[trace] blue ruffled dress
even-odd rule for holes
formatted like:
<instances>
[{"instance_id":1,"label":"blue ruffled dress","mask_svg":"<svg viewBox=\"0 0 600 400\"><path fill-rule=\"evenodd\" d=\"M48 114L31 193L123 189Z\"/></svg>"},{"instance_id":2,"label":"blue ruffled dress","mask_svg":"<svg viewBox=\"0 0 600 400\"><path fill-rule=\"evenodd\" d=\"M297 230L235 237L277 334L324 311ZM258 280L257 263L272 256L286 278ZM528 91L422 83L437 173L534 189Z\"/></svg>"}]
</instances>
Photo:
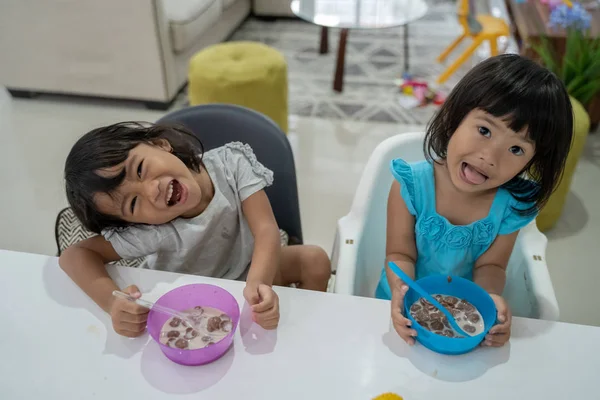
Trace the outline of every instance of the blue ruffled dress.
<instances>
[{"instance_id":1,"label":"blue ruffled dress","mask_svg":"<svg viewBox=\"0 0 600 400\"><path fill-rule=\"evenodd\" d=\"M525 209L529 206L518 201L505 189L499 188L487 217L464 226L454 225L436 212L434 169L433 164L428 161L409 164L399 158L391 161L391 171L400 184L402 196L409 212L415 217L415 237L418 256L415 269L417 279L432 275L453 275L471 279L475 262L490 246L498 235L507 235L519 230L531 222L536 215L522 216L512 208ZM384 268L376 291L376 298L391 299L391 292Z\"/></svg>"}]
</instances>

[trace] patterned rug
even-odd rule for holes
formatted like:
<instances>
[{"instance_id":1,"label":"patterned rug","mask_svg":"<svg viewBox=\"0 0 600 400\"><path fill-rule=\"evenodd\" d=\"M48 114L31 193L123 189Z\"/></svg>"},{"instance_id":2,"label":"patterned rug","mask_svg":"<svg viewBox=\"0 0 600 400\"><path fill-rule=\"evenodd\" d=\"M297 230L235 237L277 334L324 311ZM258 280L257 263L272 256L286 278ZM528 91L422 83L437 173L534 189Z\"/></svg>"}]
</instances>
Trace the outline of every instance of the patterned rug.
<instances>
[{"instance_id":1,"label":"patterned rug","mask_svg":"<svg viewBox=\"0 0 600 400\"><path fill-rule=\"evenodd\" d=\"M237 31L230 40L246 40L262 42L277 49L285 55L288 64L289 100L290 114L295 115L338 119L421 125L427 123L438 107L432 106L407 110L398 103L399 91L393 80L402 76L404 60L403 49L403 28L372 30L350 30L347 47L344 92L338 94L332 90L333 76L339 34L339 30L329 30L330 53L322 56L318 52L320 28L312 24L298 20L285 19L266 21L250 18ZM455 3L446 2L435 4L430 3L430 8L425 17L409 25L409 51L410 71L414 76L432 83L446 67L436 62L436 58L454 38L462 32L457 20ZM477 60L470 60L439 89L447 93ZM457 56L463 48L459 48L452 55Z\"/></svg>"}]
</instances>

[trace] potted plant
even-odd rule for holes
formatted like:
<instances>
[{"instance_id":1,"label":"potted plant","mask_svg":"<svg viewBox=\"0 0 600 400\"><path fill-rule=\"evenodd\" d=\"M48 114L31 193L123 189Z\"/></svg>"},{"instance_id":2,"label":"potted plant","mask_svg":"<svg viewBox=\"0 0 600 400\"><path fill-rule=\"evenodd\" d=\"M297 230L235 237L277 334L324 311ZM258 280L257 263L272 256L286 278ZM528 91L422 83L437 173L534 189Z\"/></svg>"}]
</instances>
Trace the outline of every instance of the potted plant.
<instances>
[{"instance_id":1,"label":"potted plant","mask_svg":"<svg viewBox=\"0 0 600 400\"><path fill-rule=\"evenodd\" d=\"M550 14L549 26L553 29L565 29L567 33L564 50L559 53L554 42L550 41L547 36L542 36L540 42L532 43L532 47L539 57L540 61L549 69L562 79L565 84L570 95L582 104L587 110L592 120L592 131L596 128L600 118L600 37L590 37L589 32L591 16L580 3L556 3Z\"/></svg>"},{"instance_id":2,"label":"potted plant","mask_svg":"<svg viewBox=\"0 0 600 400\"><path fill-rule=\"evenodd\" d=\"M536 220L539 230L546 231L553 227L559 219L567 197L578 161L583 151L587 136L590 130L590 117L588 113L594 112L593 107L600 108L600 38L591 38L588 33L591 17L587 11L578 3L572 3L568 0L547 3L552 9L550 14L549 27L553 29L566 29L566 37L565 44L552 41L546 36L542 35L539 42L530 44L537 54L540 62L557 75L564 83L571 98L574 116L574 125L573 140L566 164L563 179L545 206L540 212ZM600 109L596 111L599 115L596 121L600 120Z\"/></svg>"}]
</instances>

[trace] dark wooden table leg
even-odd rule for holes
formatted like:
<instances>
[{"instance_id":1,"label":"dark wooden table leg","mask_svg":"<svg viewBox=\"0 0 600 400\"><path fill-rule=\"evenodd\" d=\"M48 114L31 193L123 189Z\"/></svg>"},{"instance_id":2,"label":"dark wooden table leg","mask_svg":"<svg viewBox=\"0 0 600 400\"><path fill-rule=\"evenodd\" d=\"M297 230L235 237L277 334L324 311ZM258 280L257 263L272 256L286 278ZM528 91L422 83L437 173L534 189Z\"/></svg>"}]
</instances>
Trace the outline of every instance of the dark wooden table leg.
<instances>
[{"instance_id":1,"label":"dark wooden table leg","mask_svg":"<svg viewBox=\"0 0 600 400\"><path fill-rule=\"evenodd\" d=\"M335 74L333 87L334 91L338 92L342 92L343 90L344 72L345 66L346 44L349 30L345 28L340 31L338 51L337 57Z\"/></svg>"},{"instance_id":2,"label":"dark wooden table leg","mask_svg":"<svg viewBox=\"0 0 600 400\"><path fill-rule=\"evenodd\" d=\"M322 54L326 54L329 52L328 39L328 28L326 27L322 27L321 32L320 44L320 48L319 53Z\"/></svg>"},{"instance_id":3,"label":"dark wooden table leg","mask_svg":"<svg viewBox=\"0 0 600 400\"><path fill-rule=\"evenodd\" d=\"M408 24L406 24L405 23L403 32L404 52L404 74L408 74L409 72L409 33Z\"/></svg>"}]
</instances>

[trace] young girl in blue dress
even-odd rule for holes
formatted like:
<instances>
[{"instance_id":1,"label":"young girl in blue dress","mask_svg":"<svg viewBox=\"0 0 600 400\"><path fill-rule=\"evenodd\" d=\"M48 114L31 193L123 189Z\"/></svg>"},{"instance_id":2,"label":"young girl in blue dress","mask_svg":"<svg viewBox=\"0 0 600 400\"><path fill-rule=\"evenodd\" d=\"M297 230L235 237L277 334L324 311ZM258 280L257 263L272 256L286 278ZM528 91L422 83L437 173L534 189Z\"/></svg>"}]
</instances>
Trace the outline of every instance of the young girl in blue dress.
<instances>
[{"instance_id":1,"label":"young girl in blue dress","mask_svg":"<svg viewBox=\"0 0 600 400\"><path fill-rule=\"evenodd\" d=\"M506 267L519 231L534 219L560 181L572 139L573 119L570 99L563 84L553 73L529 60L516 55L501 55L484 61L471 70L458 84L427 128L424 148L427 160L412 165L398 158L391 162L391 169L395 178L388 197L386 261L393 261L409 275L417 279L434 274L455 275L470 279L489 292L497 307L499 324L493 327L485 339L484 346L502 346L510 339L511 311L502 296L506 278ZM409 344L413 345L416 332L402 312L407 286L386 266L383 270L376 294L378 298L390 299L393 324L399 335Z\"/></svg>"}]
</instances>

